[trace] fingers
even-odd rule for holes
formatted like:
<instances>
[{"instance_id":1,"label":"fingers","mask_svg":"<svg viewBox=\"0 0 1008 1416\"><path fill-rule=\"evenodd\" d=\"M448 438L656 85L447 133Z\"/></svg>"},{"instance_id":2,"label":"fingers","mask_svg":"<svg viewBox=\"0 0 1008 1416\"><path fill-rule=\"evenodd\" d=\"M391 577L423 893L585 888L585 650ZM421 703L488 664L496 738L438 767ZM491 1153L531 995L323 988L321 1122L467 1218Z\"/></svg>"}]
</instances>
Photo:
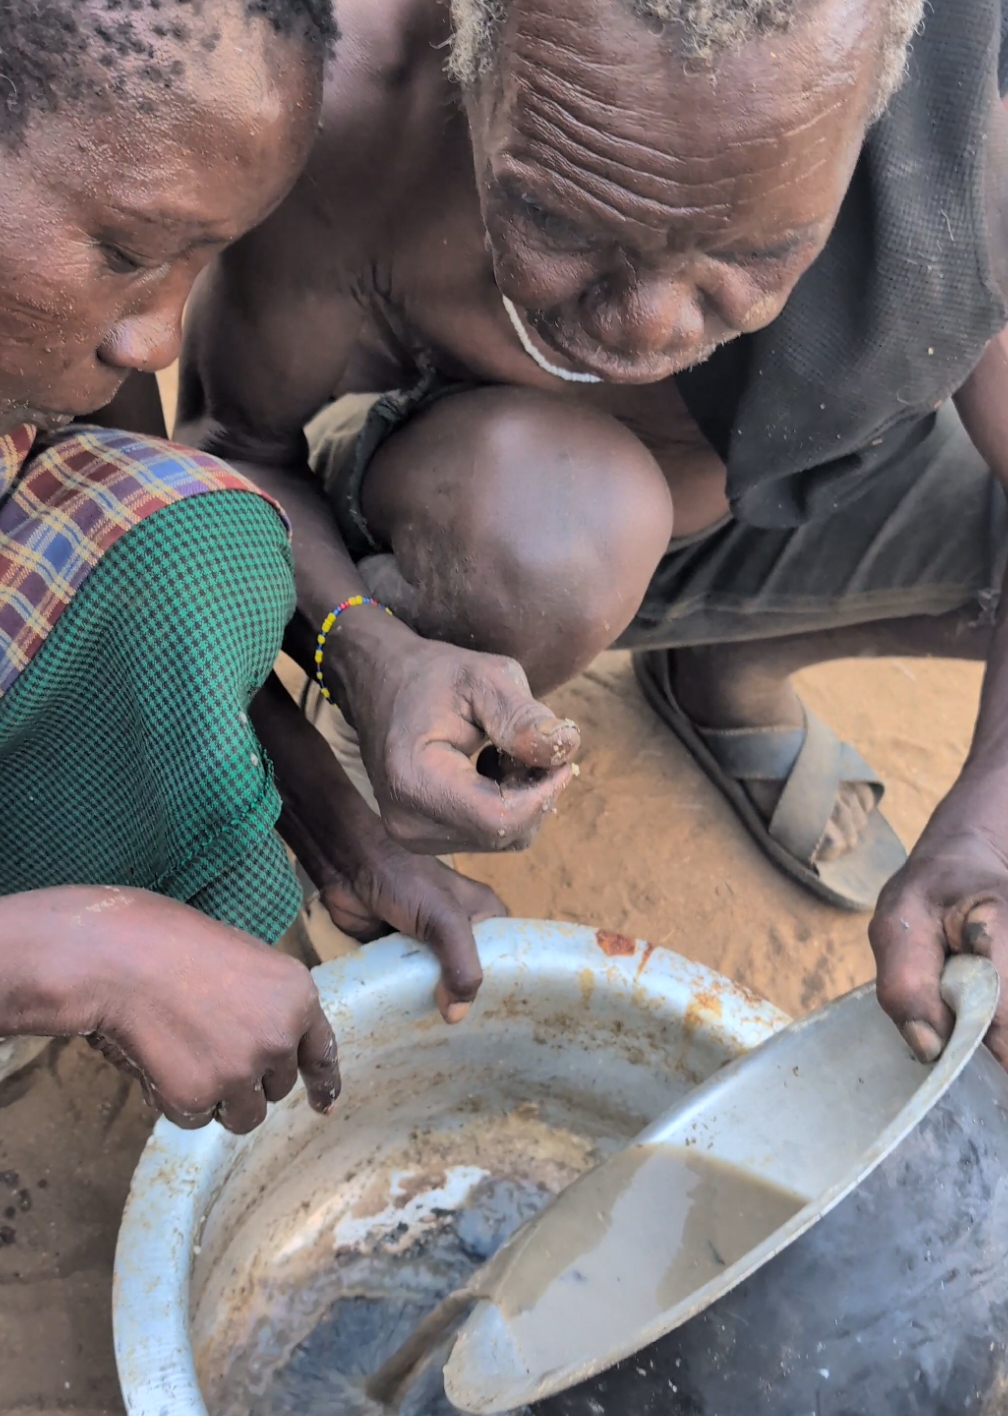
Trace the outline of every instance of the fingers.
<instances>
[{"instance_id":1,"label":"fingers","mask_svg":"<svg viewBox=\"0 0 1008 1416\"><path fill-rule=\"evenodd\" d=\"M508 915L507 908L491 888L438 863L442 898L428 913L421 937L429 945L441 964L441 977L435 991L435 1002L445 1022L453 1025L465 1019L482 983L483 975L472 926L481 920Z\"/></svg>"},{"instance_id":2,"label":"fingers","mask_svg":"<svg viewBox=\"0 0 1008 1416\"><path fill-rule=\"evenodd\" d=\"M463 876L442 863L406 852L385 837L379 842L372 841L355 879L355 889L362 905L392 927L426 943L441 963L441 977L435 995L441 1015L451 1024L462 1020L478 991L483 977L473 930L475 921L507 914L506 907L489 887Z\"/></svg>"},{"instance_id":3,"label":"fingers","mask_svg":"<svg viewBox=\"0 0 1008 1416\"><path fill-rule=\"evenodd\" d=\"M1002 980L1008 979L1008 903L998 897L979 900L965 900L948 914L946 928L951 945L958 951L973 954L990 959ZM1002 1066L1008 1068L1008 990L1003 986L993 1024L986 1037L986 1044Z\"/></svg>"},{"instance_id":4,"label":"fingers","mask_svg":"<svg viewBox=\"0 0 1008 1416\"><path fill-rule=\"evenodd\" d=\"M248 1134L265 1120L267 1112L267 1101L262 1081L257 1081L250 1085L246 1084L238 1088L219 1103L216 1109L216 1118L224 1128L238 1135Z\"/></svg>"},{"instance_id":5,"label":"fingers","mask_svg":"<svg viewBox=\"0 0 1008 1416\"><path fill-rule=\"evenodd\" d=\"M326 1114L332 1110L341 1091L341 1085L336 1038L316 996L310 1015L308 1026L301 1039L297 1055L298 1067L306 1087L309 1103L314 1110Z\"/></svg>"},{"instance_id":6,"label":"fingers","mask_svg":"<svg viewBox=\"0 0 1008 1416\"><path fill-rule=\"evenodd\" d=\"M531 841L546 815L553 811L559 797L571 779L570 765L543 771L542 775L511 785L494 783L481 776L470 759L446 742L428 743L418 758L402 762L395 751L390 755L389 776L397 799L413 806L422 804L422 811L383 807L383 818L395 840L415 851L442 853L448 850L496 851L519 848Z\"/></svg>"},{"instance_id":7,"label":"fingers","mask_svg":"<svg viewBox=\"0 0 1008 1416\"><path fill-rule=\"evenodd\" d=\"M370 909L364 908L350 884L329 885L321 891L320 898L332 922L338 930L360 943L370 942L389 932L388 927Z\"/></svg>"},{"instance_id":8,"label":"fingers","mask_svg":"<svg viewBox=\"0 0 1008 1416\"><path fill-rule=\"evenodd\" d=\"M515 661L505 661L495 673L482 674L471 681L470 690L474 717L495 745L527 766L545 769L560 767L571 762L580 745L580 731L570 719L559 720L547 706L533 699L525 673Z\"/></svg>"},{"instance_id":9,"label":"fingers","mask_svg":"<svg viewBox=\"0 0 1008 1416\"><path fill-rule=\"evenodd\" d=\"M266 1100L271 1103L279 1102L292 1091L296 1083L298 1074L298 1065L297 1058L291 1051L280 1056L264 1074L262 1078L262 1090Z\"/></svg>"},{"instance_id":10,"label":"fingers","mask_svg":"<svg viewBox=\"0 0 1008 1416\"><path fill-rule=\"evenodd\" d=\"M947 953L944 923L912 889L901 889L895 884L883 892L875 915L869 927L869 935L877 966L877 993L880 1004L896 1024L921 1062L934 1062L951 1035L954 1019L940 995L940 980Z\"/></svg>"},{"instance_id":11,"label":"fingers","mask_svg":"<svg viewBox=\"0 0 1008 1416\"><path fill-rule=\"evenodd\" d=\"M184 1069L179 1066L176 1046L170 1036L152 1041L152 1075L162 1081L150 1086L152 1100L170 1121L185 1130L202 1128L215 1119L233 1134L248 1134L266 1119L268 1103L283 1100L294 1087L300 1069L312 1108L323 1113L330 1111L341 1091L335 1038L312 985L313 997L307 1011L301 1006L273 1036L273 1040L247 1053L243 1062L226 1048L210 1074L194 1065L193 1058L187 1058ZM307 1024L298 1041L298 1029L306 1018Z\"/></svg>"},{"instance_id":12,"label":"fingers","mask_svg":"<svg viewBox=\"0 0 1008 1416\"><path fill-rule=\"evenodd\" d=\"M511 912L492 888L482 882L477 881L447 866L441 865L445 875L444 883L446 888L450 890L469 919L474 924L492 918L508 917Z\"/></svg>"},{"instance_id":13,"label":"fingers","mask_svg":"<svg viewBox=\"0 0 1008 1416\"><path fill-rule=\"evenodd\" d=\"M435 992L435 1000L444 1020L452 1025L464 1019L482 984L483 973L470 919L449 896L435 902L421 926L420 937L433 951L441 966L441 977Z\"/></svg>"},{"instance_id":14,"label":"fingers","mask_svg":"<svg viewBox=\"0 0 1008 1416\"><path fill-rule=\"evenodd\" d=\"M196 1078L190 1091L177 1084L172 1093L165 1093L151 1086L151 1100L173 1124L184 1130L201 1129L216 1119L226 1130L242 1136L257 1128L266 1119L268 1103L280 1101L290 1093L296 1083L299 1067L298 1056L291 1047L286 1052L278 1049L272 1062L250 1064L248 1074L217 1086L218 1100L182 1100L184 1096L198 1097ZM335 1041L329 1028L332 1051L331 1060L325 1057L326 1042L320 1037L309 1040L309 1052L321 1048L316 1062L312 1064L312 1084L309 1088L309 1102L319 1111L329 1111L339 1094L339 1077L335 1062ZM253 1075L261 1067L265 1067L261 1077Z\"/></svg>"},{"instance_id":15,"label":"fingers","mask_svg":"<svg viewBox=\"0 0 1008 1416\"><path fill-rule=\"evenodd\" d=\"M221 1099L214 1105L190 1108L159 1097L163 1113L182 1129L197 1129L216 1119L227 1130L240 1135L250 1133L266 1119L268 1103L281 1100L293 1090L299 1070L305 1082L309 1103L314 1110L326 1114L333 1109L341 1088L335 1037L317 999L308 1026L296 1051L278 1049L260 1077L246 1078L233 1082L224 1089Z\"/></svg>"}]
</instances>

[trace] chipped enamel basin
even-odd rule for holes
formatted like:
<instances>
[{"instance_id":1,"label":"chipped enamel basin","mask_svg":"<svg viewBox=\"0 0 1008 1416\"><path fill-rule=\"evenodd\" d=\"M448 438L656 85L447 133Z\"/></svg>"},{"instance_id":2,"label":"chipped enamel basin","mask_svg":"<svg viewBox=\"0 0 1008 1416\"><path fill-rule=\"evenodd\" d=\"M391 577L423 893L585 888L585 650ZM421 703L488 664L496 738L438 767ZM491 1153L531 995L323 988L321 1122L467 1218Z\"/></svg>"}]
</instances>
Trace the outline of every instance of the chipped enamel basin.
<instances>
[{"instance_id":1,"label":"chipped enamel basin","mask_svg":"<svg viewBox=\"0 0 1008 1416\"><path fill-rule=\"evenodd\" d=\"M699 1083L786 1024L785 1015L727 980L668 951L602 931L560 923L494 920L477 927L486 980L469 1020L458 1028L445 1028L432 1006L437 969L427 950L397 935L315 970L322 1000L340 1038L344 1092L337 1114L328 1120L311 1113L300 1086L251 1137L235 1138L216 1126L188 1134L160 1121L134 1175L117 1247L114 1295L115 1352L127 1411L137 1416L237 1416L270 1369L304 1337L339 1292L341 1270L334 1259L382 1238L405 1242L462 1199L480 1175L527 1173L553 1192L638 1132Z\"/></svg>"}]
</instances>

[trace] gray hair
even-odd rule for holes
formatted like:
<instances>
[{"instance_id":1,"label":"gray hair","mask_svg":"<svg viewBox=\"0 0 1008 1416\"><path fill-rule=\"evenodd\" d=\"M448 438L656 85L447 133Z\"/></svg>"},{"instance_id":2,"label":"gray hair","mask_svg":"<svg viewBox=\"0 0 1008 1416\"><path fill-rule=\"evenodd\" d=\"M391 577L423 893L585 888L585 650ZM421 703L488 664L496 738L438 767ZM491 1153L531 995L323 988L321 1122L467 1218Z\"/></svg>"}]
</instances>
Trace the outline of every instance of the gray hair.
<instances>
[{"instance_id":1,"label":"gray hair","mask_svg":"<svg viewBox=\"0 0 1008 1416\"><path fill-rule=\"evenodd\" d=\"M681 28L686 52L708 62L721 53L736 50L755 36L790 31L806 0L624 0L640 17L663 23L674 23ZM506 19L507 0L451 0L454 33L450 62L451 74L466 87L492 71L497 40ZM881 114L906 75L908 46L922 25L926 0L884 0L886 15L873 117Z\"/></svg>"}]
</instances>

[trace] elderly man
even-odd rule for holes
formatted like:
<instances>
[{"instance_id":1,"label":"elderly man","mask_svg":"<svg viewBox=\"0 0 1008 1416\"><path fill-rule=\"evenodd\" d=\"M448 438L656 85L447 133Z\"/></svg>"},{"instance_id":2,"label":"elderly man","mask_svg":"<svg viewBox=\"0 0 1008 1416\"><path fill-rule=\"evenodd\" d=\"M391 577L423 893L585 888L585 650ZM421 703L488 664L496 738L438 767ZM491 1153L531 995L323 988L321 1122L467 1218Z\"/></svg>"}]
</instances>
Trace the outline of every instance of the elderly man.
<instances>
[{"instance_id":1,"label":"elderly man","mask_svg":"<svg viewBox=\"0 0 1008 1416\"><path fill-rule=\"evenodd\" d=\"M322 132L305 175L280 211L209 270L194 303L182 381L183 436L237 460L294 518L303 660L355 723L378 804L394 835L423 848L517 844L565 782L577 735L534 701L614 643L633 648L644 691L779 866L837 905L870 908L890 875L872 926L882 1000L921 1057L935 1057L951 1027L937 984L949 950L980 949L1008 965L1008 631L994 626L1007 549L1008 363L999 335L1008 320L1008 123L1000 103L1001 12L991 0L560 0L454 0L451 17L437 0L343 0L341 47L327 87ZM890 652L990 658L971 759L909 861L878 808L883 786L861 757L803 709L788 680L795 668L827 658ZM467 760L486 736L502 751L494 782ZM1008 1062L1008 1034L1000 1021L990 1042Z\"/></svg>"},{"instance_id":2,"label":"elderly man","mask_svg":"<svg viewBox=\"0 0 1008 1416\"><path fill-rule=\"evenodd\" d=\"M234 1131L248 1131L303 1073L313 1106L327 1111L339 1090L335 1043L306 967L268 948L296 918L302 894L273 827L282 806L250 718L280 739L275 771L291 800L284 828L318 876L333 914L362 933L385 920L429 939L445 960L444 1012L460 1009L480 982L470 920L501 909L491 892L393 845L276 679L249 705L273 666L295 598L288 529L280 509L215 457L78 421L111 400L130 372L156 369L177 357L182 307L197 273L215 253L267 216L290 190L316 134L325 55L336 34L327 0L228 0L212 5L11 0L0 11L0 168L5 196L0 222L0 1034L86 1035L144 1084L151 1099L181 1125L204 1125L213 1115Z\"/></svg>"}]
</instances>

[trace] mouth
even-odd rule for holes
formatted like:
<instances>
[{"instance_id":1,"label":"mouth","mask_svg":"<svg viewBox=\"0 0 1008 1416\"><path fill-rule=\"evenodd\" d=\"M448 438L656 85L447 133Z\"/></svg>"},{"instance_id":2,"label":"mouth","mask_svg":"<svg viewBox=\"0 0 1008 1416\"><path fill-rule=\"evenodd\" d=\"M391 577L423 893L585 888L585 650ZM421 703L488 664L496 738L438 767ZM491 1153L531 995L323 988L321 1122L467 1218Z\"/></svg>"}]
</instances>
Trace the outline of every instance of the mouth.
<instances>
[{"instance_id":1,"label":"mouth","mask_svg":"<svg viewBox=\"0 0 1008 1416\"><path fill-rule=\"evenodd\" d=\"M29 424L41 432L57 432L69 425L74 419L76 415L72 413L43 408L19 402L0 403L0 420L7 431L23 425Z\"/></svg>"},{"instance_id":2,"label":"mouth","mask_svg":"<svg viewBox=\"0 0 1008 1416\"><path fill-rule=\"evenodd\" d=\"M739 336L737 331L725 331L721 337L686 350L658 352L641 356L627 356L594 344L587 351L577 348L584 336L567 341L558 335L554 318L541 311L525 311L524 318L542 343L574 367L583 372L582 377L597 382L640 385L659 382L704 362L722 345Z\"/></svg>"},{"instance_id":3,"label":"mouth","mask_svg":"<svg viewBox=\"0 0 1008 1416\"><path fill-rule=\"evenodd\" d=\"M71 400L74 406L58 408L16 399L6 400L0 399L0 408L6 423L13 422L17 424L30 423L41 431L58 432L76 420L84 420L110 403L119 391L125 381L126 375L115 378L114 385L88 396Z\"/></svg>"},{"instance_id":4,"label":"mouth","mask_svg":"<svg viewBox=\"0 0 1008 1416\"><path fill-rule=\"evenodd\" d=\"M501 292L501 298L506 312L525 352L541 369L557 378L568 382L583 383L597 383L602 381L601 376L579 369L554 364L540 351L532 337L529 324L510 299Z\"/></svg>"}]
</instances>

